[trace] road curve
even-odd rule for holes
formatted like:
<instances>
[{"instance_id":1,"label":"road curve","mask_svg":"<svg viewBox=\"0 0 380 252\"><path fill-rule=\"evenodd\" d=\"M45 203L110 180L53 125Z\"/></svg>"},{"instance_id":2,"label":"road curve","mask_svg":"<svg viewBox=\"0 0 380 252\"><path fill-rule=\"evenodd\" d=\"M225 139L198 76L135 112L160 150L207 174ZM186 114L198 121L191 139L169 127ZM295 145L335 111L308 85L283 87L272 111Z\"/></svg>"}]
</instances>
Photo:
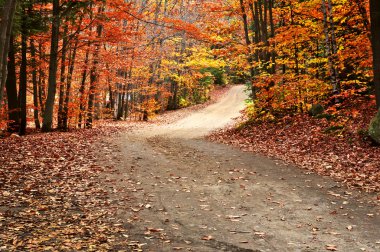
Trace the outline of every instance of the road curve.
<instances>
[{"instance_id":1,"label":"road curve","mask_svg":"<svg viewBox=\"0 0 380 252\"><path fill-rule=\"evenodd\" d=\"M206 135L212 131L224 127L233 121L233 119L239 116L241 111L245 106L245 101L248 97L245 91L245 85L236 85L231 88L224 97L215 103L180 120L171 124L153 128L155 131L151 131L150 135L159 136L159 135L168 137L181 138L198 138Z\"/></svg>"}]
</instances>

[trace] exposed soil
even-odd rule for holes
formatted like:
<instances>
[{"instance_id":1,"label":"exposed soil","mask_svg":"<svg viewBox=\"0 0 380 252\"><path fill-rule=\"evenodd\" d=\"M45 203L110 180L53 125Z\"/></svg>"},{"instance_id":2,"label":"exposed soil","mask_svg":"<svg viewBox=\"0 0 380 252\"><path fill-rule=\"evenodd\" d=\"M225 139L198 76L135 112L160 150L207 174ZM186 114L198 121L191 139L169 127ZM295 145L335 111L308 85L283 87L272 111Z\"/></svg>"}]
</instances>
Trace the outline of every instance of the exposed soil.
<instances>
[{"instance_id":1,"label":"exposed soil","mask_svg":"<svg viewBox=\"0 0 380 252\"><path fill-rule=\"evenodd\" d=\"M380 251L380 209L375 195L349 189L327 177L316 175L309 171L283 164L282 162L249 153L244 153L235 148L206 141L200 138L215 128L222 127L231 122L231 118L238 116L244 100L243 87L239 86L233 88L226 96L217 103L169 125L158 125L150 124L112 141L119 146L121 152L116 162L118 172L107 175L107 181L114 181L114 186L109 190L121 192L112 194L112 203L125 199L125 192L129 192L130 208L118 207L115 219L123 220L125 226L129 231L129 238L137 250L150 251L324 251Z\"/></svg>"}]
</instances>

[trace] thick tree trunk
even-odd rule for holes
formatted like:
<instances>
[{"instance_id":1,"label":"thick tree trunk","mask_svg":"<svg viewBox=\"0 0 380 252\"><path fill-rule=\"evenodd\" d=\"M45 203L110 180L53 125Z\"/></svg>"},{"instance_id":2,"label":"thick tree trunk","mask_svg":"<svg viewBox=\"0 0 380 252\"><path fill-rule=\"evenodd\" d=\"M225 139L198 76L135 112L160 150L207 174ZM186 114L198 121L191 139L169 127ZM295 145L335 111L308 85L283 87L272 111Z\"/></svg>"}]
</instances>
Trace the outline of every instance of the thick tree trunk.
<instances>
[{"instance_id":1,"label":"thick tree trunk","mask_svg":"<svg viewBox=\"0 0 380 252\"><path fill-rule=\"evenodd\" d=\"M372 40L371 38L372 43L373 57L374 79L375 87L375 92L377 108L380 108L380 1L378 0L370 0L370 10L371 22L371 26Z\"/></svg>"},{"instance_id":2,"label":"thick tree trunk","mask_svg":"<svg viewBox=\"0 0 380 252\"><path fill-rule=\"evenodd\" d=\"M3 5L1 10L0 33L0 109L2 104L4 89L6 82L7 73L8 55L13 22L13 18L15 13L16 8L17 0L6 0Z\"/></svg>"},{"instance_id":3,"label":"thick tree trunk","mask_svg":"<svg viewBox=\"0 0 380 252\"><path fill-rule=\"evenodd\" d=\"M123 117L124 113L124 109L125 93L125 84L124 86L123 84L121 89L122 89L119 93L118 101L118 105L117 120L121 120Z\"/></svg>"},{"instance_id":4,"label":"thick tree trunk","mask_svg":"<svg viewBox=\"0 0 380 252\"><path fill-rule=\"evenodd\" d=\"M57 81L58 56L59 29L60 27L60 9L59 0L53 0L53 21L52 26L51 47L49 67L49 76L48 95L45 106L42 131L46 132L51 131L53 123L53 116L55 100Z\"/></svg>"},{"instance_id":5,"label":"thick tree trunk","mask_svg":"<svg viewBox=\"0 0 380 252\"><path fill-rule=\"evenodd\" d=\"M9 58L7 76L6 82L6 86L8 105L8 112L10 121L8 125L8 131L13 132L18 132L20 127L19 116L19 105L17 91L15 56L14 39L11 35L8 57Z\"/></svg>"}]
</instances>

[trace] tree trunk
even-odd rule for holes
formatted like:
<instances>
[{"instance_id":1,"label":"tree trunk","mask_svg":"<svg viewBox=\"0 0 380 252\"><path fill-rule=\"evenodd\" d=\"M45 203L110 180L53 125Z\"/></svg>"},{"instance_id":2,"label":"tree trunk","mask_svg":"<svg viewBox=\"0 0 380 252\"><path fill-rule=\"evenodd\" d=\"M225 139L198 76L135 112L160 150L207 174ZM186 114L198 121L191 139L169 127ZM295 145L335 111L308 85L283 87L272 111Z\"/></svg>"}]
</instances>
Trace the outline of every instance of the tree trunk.
<instances>
[{"instance_id":1,"label":"tree trunk","mask_svg":"<svg viewBox=\"0 0 380 252\"><path fill-rule=\"evenodd\" d=\"M273 8L274 0L269 0L269 13L270 31L270 38L274 38L275 34L275 29L273 15ZM272 62L271 73L274 74L275 74L276 70L276 54L275 47L274 43L273 43L271 55Z\"/></svg>"},{"instance_id":2,"label":"tree trunk","mask_svg":"<svg viewBox=\"0 0 380 252\"><path fill-rule=\"evenodd\" d=\"M20 71L19 78L20 76L19 85L19 93L20 113L20 124L19 135L25 135L26 131L27 123L27 109L26 105L27 101L27 32L26 13L24 9L22 14L21 33L21 56L22 60L21 61Z\"/></svg>"},{"instance_id":3,"label":"tree trunk","mask_svg":"<svg viewBox=\"0 0 380 252\"><path fill-rule=\"evenodd\" d=\"M39 67L39 71L38 90L38 95L41 113L42 118L43 117L43 113L45 109L45 100L46 96L45 89L45 81L46 77L41 65ZM39 59L40 61L44 60L43 50L42 48L42 44L43 43L39 42Z\"/></svg>"},{"instance_id":4,"label":"tree trunk","mask_svg":"<svg viewBox=\"0 0 380 252\"><path fill-rule=\"evenodd\" d=\"M377 108L379 109L380 107L380 1L376 0L370 0L370 10L372 39L371 38L372 43L373 57L374 81L375 85L375 92Z\"/></svg>"},{"instance_id":5,"label":"tree trunk","mask_svg":"<svg viewBox=\"0 0 380 252\"><path fill-rule=\"evenodd\" d=\"M59 39L60 17L60 9L59 0L53 0L53 21L52 26L51 47L49 67L49 77L48 92L48 96L46 101L43 122L43 126L42 128L43 132L47 132L51 131L53 122L53 116L55 99L57 82L56 77L57 77L58 59L58 45Z\"/></svg>"},{"instance_id":6,"label":"tree trunk","mask_svg":"<svg viewBox=\"0 0 380 252\"><path fill-rule=\"evenodd\" d=\"M80 109L78 123L78 127L81 128L82 128L83 117L85 108L85 83L86 83L88 67L87 67L89 60L89 55L90 43L89 41L88 48L86 51L85 59L84 64L84 68L82 74L82 78L80 87L79 91L80 95Z\"/></svg>"},{"instance_id":7,"label":"tree trunk","mask_svg":"<svg viewBox=\"0 0 380 252\"><path fill-rule=\"evenodd\" d=\"M69 72L67 78L67 84L65 98L63 112L63 119L62 117L63 123L63 129L66 130L68 129L68 116L70 99L71 91L72 78L74 70L75 64L76 56L79 40L77 37L76 39L72 53L69 66Z\"/></svg>"},{"instance_id":8,"label":"tree trunk","mask_svg":"<svg viewBox=\"0 0 380 252\"><path fill-rule=\"evenodd\" d=\"M251 42L249 36L248 24L248 20L245 8L244 1L242 0L240 0L240 8L241 8L244 31L244 35L247 48L247 59L249 66L250 73L251 97L253 100L256 99L256 89L254 84L253 81L255 73L253 65L253 61L252 57L251 48L250 49Z\"/></svg>"},{"instance_id":9,"label":"tree trunk","mask_svg":"<svg viewBox=\"0 0 380 252\"><path fill-rule=\"evenodd\" d=\"M31 56L32 66L33 68L32 73L33 93L34 114L35 127L38 129L40 129L39 113L38 102L38 88L37 73L36 54L36 50L35 46L34 39L31 39L30 42Z\"/></svg>"},{"instance_id":10,"label":"tree trunk","mask_svg":"<svg viewBox=\"0 0 380 252\"><path fill-rule=\"evenodd\" d=\"M60 84L59 82L59 97L58 118L58 129L62 130L64 127L63 120L64 100L65 90L66 70L66 58L68 42L67 36L68 32L68 27L66 23L64 26L63 37L63 41L61 53L62 54L61 61Z\"/></svg>"},{"instance_id":11,"label":"tree trunk","mask_svg":"<svg viewBox=\"0 0 380 252\"><path fill-rule=\"evenodd\" d=\"M340 92L340 88L339 71L337 66L338 58L338 54L337 56L338 51L337 46L335 31L335 26L333 18L332 0L328 0L329 12L329 18L331 37L331 47L332 51L333 73L333 78L334 82L333 83L333 93L335 94L339 94Z\"/></svg>"},{"instance_id":12,"label":"tree trunk","mask_svg":"<svg viewBox=\"0 0 380 252\"><path fill-rule=\"evenodd\" d=\"M11 35L8 57L9 58L7 75L6 82L6 86L8 105L8 112L10 121L8 125L8 131L13 132L18 132L20 127L19 116L19 107L17 91L16 74L15 52L14 43L14 39Z\"/></svg>"},{"instance_id":13,"label":"tree trunk","mask_svg":"<svg viewBox=\"0 0 380 252\"><path fill-rule=\"evenodd\" d=\"M332 15L332 5L330 5L330 1L326 7L326 1L322 0L322 4L323 20L324 25L325 41L326 55L328 59L329 72L331 84L333 88L333 92L334 94L339 93L339 85L337 75L337 70L335 64L335 59L336 55L335 54L336 48L335 33L332 29L334 28L333 24Z\"/></svg>"},{"instance_id":14,"label":"tree trunk","mask_svg":"<svg viewBox=\"0 0 380 252\"><path fill-rule=\"evenodd\" d=\"M96 87L98 79L97 67L99 62L99 54L101 46L101 42L98 40L95 46L95 51L93 57L93 62L92 67L90 71L90 83L89 94L88 105L88 109L85 126L87 128L92 128L94 116L94 108L96 91ZM102 35L103 27L100 23L97 27L97 39L100 40L100 39ZM99 13L100 15L103 11L103 7L99 7Z\"/></svg>"},{"instance_id":15,"label":"tree trunk","mask_svg":"<svg viewBox=\"0 0 380 252\"><path fill-rule=\"evenodd\" d=\"M6 0L4 4L1 12L0 31L0 108L2 107L2 103L3 97L4 87L6 83L7 72L8 56L8 52L9 48L12 29L13 21L14 16L16 8L17 0Z\"/></svg>"}]
</instances>

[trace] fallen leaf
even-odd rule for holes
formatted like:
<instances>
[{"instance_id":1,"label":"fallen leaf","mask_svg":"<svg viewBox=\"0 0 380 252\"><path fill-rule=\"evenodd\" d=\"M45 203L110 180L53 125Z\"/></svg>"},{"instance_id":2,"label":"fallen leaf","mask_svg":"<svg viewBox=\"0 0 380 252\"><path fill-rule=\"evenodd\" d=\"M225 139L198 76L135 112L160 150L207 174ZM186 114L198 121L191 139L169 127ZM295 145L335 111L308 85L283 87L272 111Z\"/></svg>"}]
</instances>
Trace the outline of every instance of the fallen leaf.
<instances>
[{"instance_id":1,"label":"fallen leaf","mask_svg":"<svg viewBox=\"0 0 380 252\"><path fill-rule=\"evenodd\" d=\"M200 239L204 240L208 240L207 241L211 240L215 240L214 239L211 235L208 235L204 236Z\"/></svg>"},{"instance_id":2,"label":"fallen leaf","mask_svg":"<svg viewBox=\"0 0 380 252\"><path fill-rule=\"evenodd\" d=\"M338 246L329 244L327 245L326 246L326 250L333 251L337 251L337 247Z\"/></svg>"}]
</instances>

